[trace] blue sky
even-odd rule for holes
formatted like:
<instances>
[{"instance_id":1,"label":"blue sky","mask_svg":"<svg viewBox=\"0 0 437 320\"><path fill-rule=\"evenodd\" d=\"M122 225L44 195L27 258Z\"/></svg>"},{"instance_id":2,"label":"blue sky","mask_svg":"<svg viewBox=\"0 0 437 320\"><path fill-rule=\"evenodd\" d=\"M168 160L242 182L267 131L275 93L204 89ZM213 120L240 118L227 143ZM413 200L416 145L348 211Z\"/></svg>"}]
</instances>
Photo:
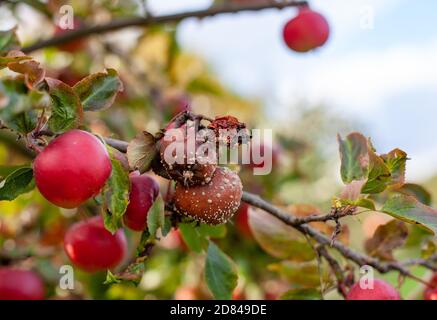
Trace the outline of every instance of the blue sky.
<instances>
[{"instance_id":1,"label":"blue sky","mask_svg":"<svg viewBox=\"0 0 437 320\"><path fill-rule=\"evenodd\" d=\"M183 46L204 56L222 80L239 93L262 98L271 114L280 121L280 115L291 111L294 105L303 99L312 104L325 103L331 110L347 117L358 117L365 125L379 150L386 151L393 147L400 147L408 151L412 160L409 165L409 178L422 179L437 172L437 144L435 124L437 113L437 1L427 0L410 1L404 0L310 0L313 8L325 14L332 26L332 36L327 46L314 53L303 55L292 53L284 46L280 37L283 24L296 13L294 9L279 10L268 10L257 13L246 13L216 17L210 19L185 21L179 29L178 36ZM160 13L205 7L211 2L206 0L149 0L152 10ZM361 23L369 9L373 13L374 29L363 29Z\"/></svg>"}]
</instances>

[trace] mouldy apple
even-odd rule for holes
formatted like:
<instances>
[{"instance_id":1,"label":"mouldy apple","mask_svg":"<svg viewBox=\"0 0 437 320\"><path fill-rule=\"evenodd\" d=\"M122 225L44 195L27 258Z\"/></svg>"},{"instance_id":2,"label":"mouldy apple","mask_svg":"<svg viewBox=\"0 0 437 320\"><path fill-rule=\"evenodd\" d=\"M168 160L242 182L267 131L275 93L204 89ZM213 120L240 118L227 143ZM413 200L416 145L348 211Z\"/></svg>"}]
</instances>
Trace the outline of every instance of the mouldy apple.
<instances>
[{"instance_id":1,"label":"mouldy apple","mask_svg":"<svg viewBox=\"0 0 437 320\"><path fill-rule=\"evenodd\" d=\"M235 213L240 206L242 194L242 184L240 179L236 173L225 167L218 167L212 179L208 184L189 187L186 187L179 183L176 186L174 197L174 202L176 210L180 213L201 222L214 225L226 223Z\"/></svg>"},{"instance_id":2,"label":"mouldy apple","mask_svg":"<svg viewBox=\"0 0 437 320\"><path fill-rule=\"evenodd\" d=\"M147 216L149 211L159 194L159 185L153 178L145 174L140 175L137 171L130 174L131 189L129 196L129 203L123 218L125 225L129 228L135 231L143 231L147 226Z\"/></svg>"}]
</instances>

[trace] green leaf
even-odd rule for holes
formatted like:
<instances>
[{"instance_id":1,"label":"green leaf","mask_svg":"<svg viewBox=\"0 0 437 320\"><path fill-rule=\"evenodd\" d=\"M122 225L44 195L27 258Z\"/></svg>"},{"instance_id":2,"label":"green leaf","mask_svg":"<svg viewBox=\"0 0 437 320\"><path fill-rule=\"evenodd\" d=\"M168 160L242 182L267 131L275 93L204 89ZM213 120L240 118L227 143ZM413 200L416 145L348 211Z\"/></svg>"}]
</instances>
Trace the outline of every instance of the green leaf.
<instances>
[{"instance_id":1,"label":"green leaf","mask_svg":"<svg viewBox=\"0 0 437 320\"><path fill-rule=\"evenodd\" d=\"M40 63L34 60L25 60L27 61L12 62L8 64L8 68L13 71L24 75L26 84L29 89L33 89L40 83L43 81L46 73L44 68L41 67Z\"/></svg>"},{"instance_id":2,"label":"green leaf","mask_svg":"<svg viewBox=\"0 0 437 320\"><path fill-rule=\"evenodd\" d=\"M205 265L205 279L208 286L215 299L224 300L230 300L232 296L232 291L236 288L238 280L238 276L236 267L233 261L212 242L209 243Z\"/></svg>"},{"instance_id":3,"label":"green leaf","mask_svg":"<svg viewBox=\"0 0 437 320\"><path fill-rule=\"evenodd\" d=\"M18 38L16 34L16 29L15 27L11 29L4 31L0 31L0 56L5 56L8 52L8 51L21 49L20 48L20 43Z\"/></svg>"},{"instance_id":4,"label":"green leaf","mask_svg":"<svg viewBox=\"0 0 437 320\"><path fill-rule=\"evenodd\" d=\"M408 184L404 184L400 189L396 190L398 192L406 195L410 195L415 197L417 199L422 203L426 205L430 206L432 202L432 197L430 193L423 187L417 184L413 184L409 183Z\"/></svg>"},{"instance_id":5,"label":"green leaf","mask_svg":"<svg viewBox=\"0 0 437 320\"><path fill-rule=\"evenodd\" d=\"M127 150L127 154L129 165L132 170L137 170L141 173L148 171L151 167L153 159L155 158L158 153L155 144L156 142L154 136L150 133L144 131L131 141L128 146Z\"/></svg>"},{"instance_id":6,"label":"green leaf","mask_svg":"<svg viewBox=\"0 0 437 320\"><path fill-rule=\"evenodd\" d=\"M375 204L373 200L366 198L360 198L355 200L345 199L336 199L336 203L338 204L338 207L341 207L349 205L351 206L355 206L372 210L376 210Z\"/></svg>"},{"instance_id":7,"label":"green leaf","mask_svg":"<svg viewBox=\"0 0 437 320\"><path fill-rule=\"evenodd\" d=\"M317 260L302 262L298 262L286 260L279 261L280 262L268 265L268 270L277 273L288 282L297 285L304 287L319 287L321 279L324 282L329 282L330 277L329 268L321 268Z\"/></svg>"},{"instance_id":8,"label":"green leaf","mask_svg":"<svg viewBox=\"0 0 437 320\"><path fill-rule=\"evenodd\" d=\"M0 165L0 181L2 180L13 172L19 169L23 168L27 168L30 166L28 165L10 165L12 166L4 165Z\"/></svg>"},{"instance_id":9,"label":"green leaf","mask_svg":"<svg viewBox=\"0 0 437 320\"><path fill-rule=\"evenodd\" d=\"M37 112L31 106L36 103L33 98L32 92L27 88L23 77L17 77L15 78L7 78L0 81L0 118L3 125L21 134L27 134L35 128L37 119Z\"/></svg>"},{"instance_id":10,"label":"green leaf","mask_svg":"<svg viewBox=\"0 0 437 320\"><path fill-rule=\"evenodd\" d=\"M74 85L73 89L79 97L82 103L84 111L96 111L108 108L112 105L118 93L119 92L123 91L123 85L117 73L114 69L107 69L106 72L102 72L89 75Z\"/></svg>"},{"instance_id":11,"label":"green leaf","mask_svg":"<svg viewBox=\"0 0 437 320\"><path fill-rule=\"evenodd\" d=\"M110 156L112 167L111 174L103 189L104 207L104 220L106 229L113 233L115 233L120 227L122 218L127 208L129 201L130 182L128 173L124 168L121 162L115 158L111 148L107 147Z\"/></svg>"},{"instance_id":12,"label":"green leaf","mask_svg":"<svg viewBox=\"0 0 437 320\"><path fill-rule=\"evenodd\" d=\"M365 244L365 248L367 253L372 256L380 258L385 260L394 261L393 250L402 246L405 242L408 236L408 229L404 222L397 220L393 220L378 227L375 232L372 238L368 240Z\"/></svg>"},{"instance_id":13,"label":"green leaf","mask_svg":"<svg viewBox=\"0 0 437 320\"><path fill-rule=\"evenodd\" d=\"M156 238L156 234L158 230L159 229L163 227L165 223L165 217L164 202L161 196L159 195L154 202L148 213L147 218L147 224L149 232L152 237Z\"/></svg>"},{"instance_id":14,"label":"green leaf","mask_svg":"<svg viewBox=\"0 0 437 320\"><path fill-rule=\"evenodd\" d=\"M64 83L58 80L50 78L45 79L49 89L48 91L52 101L51 115L48 123L51 130L57 133L64 132L77 127L82 120L83 112L80 100L71 87Z\"/></svg>"},{"instance_id":15,"label":"green leaf","mask_svg":"<svg viewBox=\"0 0 437 320\"><path fill-rule=\"evenodd\" d=\"M361 192L365 194L372 194L379 193L385 190L390 180L391 175L389 170L387 166L384 162L383 159L374 153L373 150L369 150L369 164L367 178L367 182L363 186Z\"/></svg>"},{"instance_id":16,"label":"green leaf","mask_svg":"<svg viewBox=\"0 0 437 320\"><path fill-rule=\"evenodd\" d=\"M225 237L227 232L226 226L225 224L219 225L210 225L201 223L197 228L199 234L205 237L215 238L216 239Z\"/></svg>"},{"instance_id":17,"label":"green leaf","mask_svg":"<svg viewBox=\"0 0 437 320\"><path fill-rule=\"evenodd\" d=\"M24 167L18 169L14 171L5 178L0 184L0 200L14 200L18 196L24 193L28 192L34 188L33 169L29 167Z\"/></svg>"},{"instance_id":18,"label":"green leaf","mask_svg":"<svg viewBox=\"0 0 437 320\"><path fill-rule=\"evenodd\" d=\"M25 112L21 112L11 119L10 118L9 127L12 129L20 133L25 134L29 133L36 127L37 123L37 113L36 111L31 109Z\"/></svg>"},{"instance_id":19,"label":"green leaf","mask_svg":"<svg viewBox=\"0 0 437 320\"><path fill-rule=\"evenodd\" d=\"M196 227L196 223L179 223L178 227L181 233L183 239L189 249L197 253L199 253L204 249L202 248L206 248L207 242L205 236L201 235Z\"/></svg>"},{"instance_id":20,"label":"green leaf","mask_svg":"<svg viewBox=\"0 0 437 320\"><path fill-rule=\"evenodd\" d=\"M427 241L422 245L421 250L421 258L424 259L428 259L432 256L437 252L437 245L435 240L431 239L427 239Z\"/></svg>"},{"instance_id":21,"label":"green leaf","mask_svg":"<svg viewBox=\"0 0 437 320\"><path fill-rule=\"evenodd\" d=\"M201 223L195 222L191 222L189 223L180 223L178 226L184 241L187 245L189 249L195 252L199 253L203 250L207 248L209 238L222 238L226 236L227 230L225 225L221 225L213 226Z\"/></svg>"},{"instance_id":22,"label":"green leaf","mask_svg":"<svg viewBox=\"0 0 437 320\"><path fill-rule=\"evenodd\" d=\"M401 194L392 196L384 205L380 211L381 211L401 220L412 224L416 224L423 227L428 230L436 234L437 230L437 211L434 209L419 202L415 197Z\"/></svg>"},{"instance_id":23,"label":"green leaf","mask_svg":"<svg viewBox=\"0 0 437 320\"><path fill-rule=\"evenodd\" d=\"M165 219L164 224L161 229L161 233L163 237L167 236L171 230L172 226L172 222L170 217L168 216L166 216Z\"/></svg>"},{"instance_id":24,"label":"green leaf","mask_svg":"<svg viewBox=\"0 0 437 320\"><path fill-rule=\"evenodd\" d=\"M283 294L280 298L282 300L323 300L323 297L321 293L318 289L312 288L295 288L297 289L292 289Z\"/></svg>"},{"instance_id":25,"label":"green leaf","mask_svg":"<svg viewBox=\"0 0 437 320\"><path fill-rule=\"evenodd\" d=\"M340 148L341 166L341 176L344 183L346 184L350 183L355 180L360 180L366 177L369 163L368 147L368 140L364 136L359 133L352 133L347 136L345 140L342 139L340 135L338 135L338 140Z\"/></svg>"},{"instance_id":26,"label":"green leaf","mask_svg":"<svg viewBox=\"0 0 437 320\"><path fill-rule=\"evenodd\" d=\"M142 232L140 241L138 246L137 247L136 253L137 257L141 256L144 252L148 244L153 243L153 242L151 239L148 229L147 229Z\"/></svg>"},{"instance_id":27,"label":"green leaf","mask_svg":"<svg viewBox=\"0 0 437 320\"><path fill-rule=\"evenodd\" d=\"M115 276L110 270L107 270L106 278L103 284L107 285L121 283L122 281Z\"/></svg>"},{"instance_id":28,"label":"green leaf","mask_svg":"<svg viewBox=\"0 0 437 320\"><path fill-rule=\"evenodd\" d=\"M406 163L408 159L407 154L403 151L399 149L395 149L385 155L381 156L388 168L390 173L390 185L394 187L400 187L405 184L405 179Z\"/></svg>"},{"instance_id":29,"label":"green leaf","mask_svg":"<svg viewBox=\"0 0 437 320\"><path fill-rule=\"evenodd\" d=\"M364 194L371 194L380 193L386 189L389 185L398 185L403 182L404 171L405 167L406 155L403 151L397 149L384 156L380 156L376 154L371 142L359 133L352 133L343 140L338 135L338 140L340 145L341 167L341 173L342 179L345 184L350 184L354 181L364 181L361 191Z\"/></svg>"}]
</instances>

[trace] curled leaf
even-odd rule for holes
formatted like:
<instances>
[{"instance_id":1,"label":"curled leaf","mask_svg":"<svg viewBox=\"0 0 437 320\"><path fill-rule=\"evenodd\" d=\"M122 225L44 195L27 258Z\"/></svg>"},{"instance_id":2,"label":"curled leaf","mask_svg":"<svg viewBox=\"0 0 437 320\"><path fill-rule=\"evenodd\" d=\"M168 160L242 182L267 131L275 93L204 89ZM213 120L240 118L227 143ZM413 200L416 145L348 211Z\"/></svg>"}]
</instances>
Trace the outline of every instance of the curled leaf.
<instances>
[{"instance_id":1,"label":"curled leaf","mask_svg":"<svg viewBox=\"0 0 437 320\"><path fill-rule=\"evenodd\" d=\"M17 50L12 50L5 56L0 56L0 70L7 67L8 65L12 63L16 63L21 61L33 59L31 58L33 57L27 56L22 52Z\"/></svg>"},{"instance_id":2,"label":"curled leaf","mask_svg":"<svg viewBox=\"0 0 437 320\"><path fill-rule=\"evenodd\" d=\"M89 75L78 82L74 85L73 89L80 99L82 103L84 111L96 111L108 108L112 105L118 93L123 91L123 85L115 69L107 69L106 72L101 72Z\"/></svg>"},{"instance_id":3,"label":"curled leaf","mask_svg":"<svg viewBox=\"0 0 437 320\"><path fill-rule=\"evenodd\" d=\"M52 101L51 115L48 123L51 130L56 133L67 131L78 126L82 119L83 113L82 106L78 96L75 93L71 87L59 80L51 78L45 78L49 90L48 91Z\"/></svg>"},{"instance_id":4,"label":"curled leaf","mask_svg":"<svg viewBox=\"0 0 437 320\"><path fill-rule=\"evenodd\" d=\"M400 188L395 191L406 195L414 196L417 199L422 203L429 206L431 205L432 199L431 194L423 187L419 185L415 184L414 184L409 183L405 184Z\"/></svg>"},{"instance_id":5,"label":"curled leaf","mask_svg":"<svg viewBox=\"0 0 437 320\"><path fill-rule=\"evenodd\" d=\"M300 261L307 261L315 258L315 254L311 247L304 237L296 230L262 210L250 207L248 212L249 224L255 239L258 243L266 252L274 257L282 259L292 259Z\"/></svg>"},{"instance_id":6,"label":"curled leaf","mask_svg":"<svg viewBox=\"0 0 437 320\"><path fill-rule=\"evenodd\" d=\"M120 161L114 157L111 147L107 147L110 156L112 168L111 174L103 189L103 197L104 221L106 229L113 233L115 233L120 227L122 218L127 208L129 201L130 182L128 172L123 167Z\"/></svg>"},{"instance_id":7,"label":"curled leaf","mask_svg":"<svg viewBox=\"0 0 437 320\"><path fill-rule=\"evenodd\" d=\"M131 141L128 146L127 151L127 155L129 164L131 169L140 171L141 174L151 169L152 162L158 153L155 144L155 140L154 136L150 133L144 131Z\"/></svg>"},{"instance_id":8,"label":"curled leaf","mask_svg":"<svg viewBox=\"0 0 437 320\"><path fill-rule=\"evenodd\" d=\"M44 80L45 74L45 69L40 66L40 63L34 60L26 60L24 61L12 62L8 64L8 68L13 71L24 75L26 84L29 89L32 89Z\"/></svg>"},{"instance_id":9,"label":"curled leaf","mask_svg":"<svg viewBox=\"0 0 437 320\"><path fill-rule=\"evenodd\" d=\"M418 225L436 234L437 230L437 211L434 209L419 202L415 197L401 194L395 195L388 199L380 211L388 214L396 218L409 223Z\"/></svg>"},{"instance_id":10,"label":"curled leaf","mask_svg":"<svg viewBox=\"0 0 437 320\"><path fill-rule=\"evenodd\" d=\"M392 220L386 224L379 226L375 232L372 238L368 240L365 244L365 248L367 253L372 256L380 258L385 260L394 261L393 250L402 246L405 242L408 236L408 229L404 222L397 220Z\"/></svg>"}]
</instances>

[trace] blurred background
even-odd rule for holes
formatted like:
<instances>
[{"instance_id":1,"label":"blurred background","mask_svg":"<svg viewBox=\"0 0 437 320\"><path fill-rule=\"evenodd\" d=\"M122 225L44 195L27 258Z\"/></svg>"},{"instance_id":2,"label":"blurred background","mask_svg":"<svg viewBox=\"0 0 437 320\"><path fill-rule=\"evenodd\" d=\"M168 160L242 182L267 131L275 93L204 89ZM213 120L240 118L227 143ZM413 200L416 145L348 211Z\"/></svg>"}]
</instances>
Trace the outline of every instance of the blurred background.
<instances>
[{"instance_id":1,"label":"blurred background","mask_svg":"<svg viewBox=\"0 0 437 320\"><path fill-rule=\"evenodd\" d=\"M195 111L209 115L233 114L253 128L271 128L274 132L273 154L274 168L271 176L253 177L248 169L242 168L240 173L246 189L258 193L283 206L294 203L317 205L323 211L329 208L331 198L341 190L336 135L357 130L370 137L380 154L399 146L408 153L407 177L410 182L425 183L432 195L437 194L437 141L434 137L437 91L437 31L435 24L436 1L379 0L311 0L311 7L324 15L330 23L331 36L326 46L306 54L291 52L282 41L282 26L297 13L296 8L276 9L223 15L201 19L187 19L177 24L144 28L137 27L92 37L76 48L49 48L33 53L52 75L72 85L87 74L109 67L118 69L126 91L118 97L113 108L96 115L88 115L88 127L95 133L130 140L139 130L157 131L168 120L188 104ZM196 272L200 257L188 253L179 234L175 233L150 260L140 288L117 285L105 289L101 287L102 276L81 275L96 286L86 294L95 298L178 298L208 298ZM236 221L228 227L228 236L220 241L224 249L238 264L243 276L239 291L244 298L276 298L294 283L300 281L293 266L278 263L274 254L267 255L253 240L246 220L241 225ZM49 231L49 247L58 245L70 217L88 213L83 209L73 212L52 207L34 191L12 202L0 202L0 217L12 236L4 236L3 244L12 248L19 248L19 235L34 218L41 223L38 237ZM26 4L3 5L0 9L0 30L18 25L18 33L25 46L55 34L56 9L66 2L48 0L47 13ZM75 14L84 24L103 23L119 17L145 14L145 6L141 1L74 1L69 2L75 10ZM153 16L209 8L214 2L207 0L148 0L147 9ZM386 216L373 217L367 221L365 216L349 221L354 236L350 241L359 248L361 239L370 237L378 224L388 221ZM26 153L4 136L0 156L2 163L26 163ZM418 289L414 285L404 290L411 298ZM51 261L55 264L66 260L62 255ZM44 227L52 222L59 229ZM415 255L408 250L400 256ZM311 264L306 271L316 272ZM46 218L41 221L36 218L42 214Z\"/></svg>"}]
</instances>

